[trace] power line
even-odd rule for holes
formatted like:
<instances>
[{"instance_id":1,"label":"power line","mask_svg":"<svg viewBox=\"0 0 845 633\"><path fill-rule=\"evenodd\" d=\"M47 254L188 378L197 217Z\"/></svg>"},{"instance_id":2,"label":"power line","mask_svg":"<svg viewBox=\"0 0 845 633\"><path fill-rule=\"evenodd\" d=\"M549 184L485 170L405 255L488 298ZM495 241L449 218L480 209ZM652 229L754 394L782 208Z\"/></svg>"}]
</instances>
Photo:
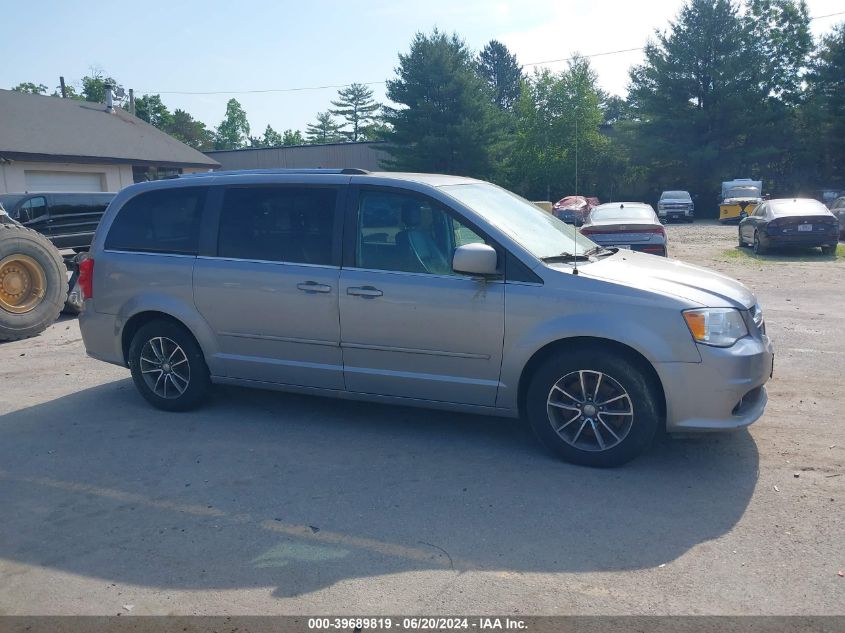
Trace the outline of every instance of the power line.
<instances>
[{"instance_id":1,"label":"power line","mask_svg":"<svg viewBox=\"0 0 845 633\"><path fill-rule=\"evenodd\" d=\"M337 84L335 85L329 85L304 87L269 89L245 90L226 90L204 91L158 91L139 89L138 92L143 92L149 94L200 95L235 94L253 94L264 93L289 92L345 88L353 84ZM376 81L374 82L354 82L365 85L378 85L385 84L385 81Z\"/></svg>"},{"instance_id":2,"label":"power line","mask_svg":"<svg viewBox=\"0 0 845 633\"><path fill-rule=\"evenodd\" d=\"M150 94L193 95L215 95L224 94L228 95L243 94L256 94L312 91L328 89L337 89L351 87L352 83L302 87L247 90L186 91L159 91L140 89L136 92ZM583 55L572 56L565 58L526 63L522 66L534 66L571 61L577 58L590 58L642 51L645 47L636 47ZM845 15L845 11L841 11L824 15L811 17L809 21ZM354 82L365 85L384 85L387 81L372 81L370 82Z\"/></svg>"},{"instance_id":3,"label":"power line","mask_svg":"<svg viewBox=\"0 0 845 633\"><path fill-rule=\"evenodd\" d=\"M584 58L588 58L638 51L642 51L644 47L637 47L635 48L623 49L598 53L583 55L579 55L571 57L552 60L548 60L536 62L530 62L523 65L527 66L533 66L567 61L571 61L577 57Z\"/></svg>"}]
</instances>

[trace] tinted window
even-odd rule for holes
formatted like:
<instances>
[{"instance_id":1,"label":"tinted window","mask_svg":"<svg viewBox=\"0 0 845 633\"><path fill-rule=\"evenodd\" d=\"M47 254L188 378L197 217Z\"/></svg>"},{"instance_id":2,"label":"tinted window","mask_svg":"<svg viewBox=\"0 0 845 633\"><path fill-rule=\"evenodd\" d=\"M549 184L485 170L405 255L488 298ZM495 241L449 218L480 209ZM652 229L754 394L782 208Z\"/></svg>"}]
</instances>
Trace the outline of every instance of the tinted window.
<instances>
[{"instance_id":1,"label":"tinted window","mask_svg":"<svg viewBox=\"0 0 845 633\"><path fill-rule=\"evenodd\" d=\"M332 248L337 190L325 188L281 187L230 188L224 194L218 242L218 256L232 258L328 265L332 264Z\"/></svg>"},{"instance_id":2,"label":"tinted window","mask_svg":"<svg viewBox=\"0 0 845 633\"><path fill-rule=\"evenodd\" d=\"M113 196L111 195L95 194L51 194L50 199L50 212L51 216L76 214L97 212L103 213L108 205Z\"/></svg>"},{"instance_id":3,"label":"tinted window","mask_svg":"<svg viewBox=\"0 0 845 633\"><path fill-rule=\"evenodd\" d=\"M691 199L689 193L685 191L666 191L661 194L661 199L683 199L687 200Z\"/></svg>"},{"instance_id":4,"label":"tinted window","mask_svg":"<svg viewBox=\"0 0 845 633\"><path fill-rule=\"evenodd\" d=\"M359 219L356 261L358 268L439 274L452 274L452 256L457 246L484 241L480 236L447 213L444 208L434 201L407 194L386 192L363 191L359 200Z\"/></svg>"},{"instance_id":5,"label":"tinted window","mask_svg":"<svg viewBox=\"0 0 845 633\"><path fill-rule=\"evenodd\" d=\"M21 221L25 222L36 219L46 214L47 208L45 197L35 197L26 201L21 205L19 214Z\"/></svg>"},{"instance_id":6,"label":"tinted window","mask_svg":"<svg viewBox=\"0 0 845 633\"><path fill-rule=\"evenodd\" d=\"M112 225L106 240L105 248L115 250L191 254L197 254L200 221L206 188L180 188L154 191L141 194L132 199L122 207Z\"/></svg>"}]
</instances>

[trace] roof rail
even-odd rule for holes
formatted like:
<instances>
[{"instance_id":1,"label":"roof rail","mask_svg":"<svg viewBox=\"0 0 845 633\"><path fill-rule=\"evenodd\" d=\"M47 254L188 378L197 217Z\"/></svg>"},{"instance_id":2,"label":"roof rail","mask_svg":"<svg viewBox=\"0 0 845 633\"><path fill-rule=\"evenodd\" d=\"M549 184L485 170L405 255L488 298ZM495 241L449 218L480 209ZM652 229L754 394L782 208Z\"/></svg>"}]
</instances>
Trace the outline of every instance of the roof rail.
<instances>
[{"instance_id":1,"label":"roof rail","mask_svg":"<svg viewBox=\"0 0 845 633\"><path fill-rule=\"evenodd\" d=\"M238 175L308 174L330 174L353 175L363 175L371 173L367 170L356 168L331 169L329 168L272 168L270 169L251 169L214 171L180 174L178 178L185 178L215 176Z\"/></svg>"}]
</instances>

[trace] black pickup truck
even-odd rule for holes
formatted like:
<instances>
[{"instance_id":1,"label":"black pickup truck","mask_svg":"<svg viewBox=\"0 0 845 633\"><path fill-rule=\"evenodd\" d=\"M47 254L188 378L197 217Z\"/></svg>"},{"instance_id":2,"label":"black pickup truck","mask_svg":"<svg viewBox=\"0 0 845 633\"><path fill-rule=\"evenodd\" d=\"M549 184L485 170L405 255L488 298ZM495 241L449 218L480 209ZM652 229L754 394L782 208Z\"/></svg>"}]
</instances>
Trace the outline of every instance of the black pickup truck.
<instances>
[{"instance_id":1,"label":"black pickup truck","mask_svg":"<svg viewBox=\"0 0 845 633\"><path fill-rule=\"evenodd\" d=\"M46 193L18 193L0 194L0 204L11 218L17 221L25 227L34 230L43 235L59 249L71 249L77 252L85 252L89 248L98 224L108 205L116 194L110 193L44 192Z\"/></svg>"}]
</instances>

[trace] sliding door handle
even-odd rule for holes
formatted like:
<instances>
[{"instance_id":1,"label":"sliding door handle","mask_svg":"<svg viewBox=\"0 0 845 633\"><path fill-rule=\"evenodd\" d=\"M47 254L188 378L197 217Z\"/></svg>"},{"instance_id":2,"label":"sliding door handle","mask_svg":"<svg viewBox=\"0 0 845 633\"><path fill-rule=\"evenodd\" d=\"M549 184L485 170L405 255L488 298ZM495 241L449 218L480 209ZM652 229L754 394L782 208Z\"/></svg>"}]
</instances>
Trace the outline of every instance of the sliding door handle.
<instances>
[{"instance_id":1,"label":"sliding door handle","mask_svg":"<svg viewBox=\"0 0 845 633\"><path fill-rule=\"evenodd\" d=\"M331 286L324 284L319 283L312 281L298 283L296 287L300 290L310 293L327 293L331 292Z\"/></svg>"},{"instance_id":2,"label":"sliding door handle","mask_svg":"<svg viewBox=\"0 0 845 633\"><path fill-rule=\"evenodd\" d=\"M347 288L347 294L349 295L367 297L376 297L383 296L383 292L375 287L369 286L364 286L362 287L351 287Z\"/></svg>"}]
</instances>

